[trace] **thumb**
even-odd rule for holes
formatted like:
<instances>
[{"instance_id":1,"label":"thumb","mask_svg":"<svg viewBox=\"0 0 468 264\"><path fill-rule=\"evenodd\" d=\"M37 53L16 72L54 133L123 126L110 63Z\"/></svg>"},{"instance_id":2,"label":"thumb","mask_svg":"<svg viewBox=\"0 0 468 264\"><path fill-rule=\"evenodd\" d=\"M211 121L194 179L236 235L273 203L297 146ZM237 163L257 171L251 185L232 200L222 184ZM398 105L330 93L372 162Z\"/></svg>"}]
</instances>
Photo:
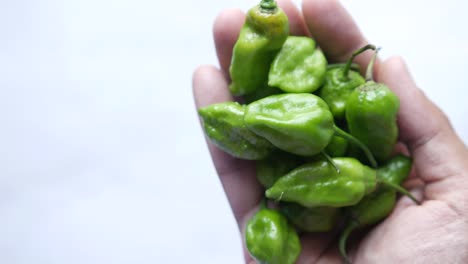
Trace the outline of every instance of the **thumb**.
<instances>
[{"instance_id":1,"label":"thumb","mask_svg":"<svg viewBox=\"0 0 468 264\"><path fill-rule=\"evenodd\" d=\"M431 200L443 200L467 213L468 209L468 150L461 139L457 136L447 117L435 104L426 97L422 90L418 89L402 59L398 57L393 57L382 63L378 69L378 81L386 84L400 97L400 110L397 117L400 131L400 140L406 144L413 158L416 174L425 184L425 198Z\"/></svg>"}]
</instances>

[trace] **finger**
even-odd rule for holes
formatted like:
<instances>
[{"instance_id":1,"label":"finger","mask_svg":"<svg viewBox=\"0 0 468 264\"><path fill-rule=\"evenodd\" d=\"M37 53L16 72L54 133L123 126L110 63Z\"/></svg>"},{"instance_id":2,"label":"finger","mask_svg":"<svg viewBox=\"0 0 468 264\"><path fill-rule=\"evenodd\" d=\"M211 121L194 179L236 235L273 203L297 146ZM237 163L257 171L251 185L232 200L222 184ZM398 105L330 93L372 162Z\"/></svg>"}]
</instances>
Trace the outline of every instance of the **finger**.
<instances>
[{"instance_id":1,"label":"finger","mask_svg":"<svg viewBox=\"0 0 468 264\"><path fill-rule=\"evenodd\" d=\"M331 62L342 62L348 60L352 53L356 50L369 43L362 34L351 16L337 0L304 0L302 6L304 19L309 31L324 52L327 58ZM355 62L360 65L362 70L365 71L369 61L372 56L373 52L366 52L356 57ZM378 67L376 62L375 69Z\"/></svg>"},{"instance_id":2,"label":"finger","mask_svg":"<svg viewBox=\"0 0 468 264\"><path fill-rule=\"evenodd\" d=\"M229 66L231 61L232 53L233 48L245 19L245 14L239 9L228 9L221 12L216 18L213 27L213 34L218 60L224 76L229 77Z\"/></svg>"},{"instance_id":3,"label":"finger","mask_svg":"<svg viewBox=\"0 0 468 264\"><path fill-rule=\"evenodd\" d=\"M290 0L278 0L277 2L279 7L284 11L288 18L289 25L290 29L290 35L297 36L306 36L310 35L308 31L301 13L295 4Z\"/></svg>"},{"instance_id":4,"label":"finger","mask_svg":"<svg viewBox=\"0 0 468 264\"><path fill-rule=\"evenodd\" d=\"M468 150L451 126L449 121L445 114L418 89L402 59L398 57L393 57L382 63L379 72L379 80L389 86L397 95L400 99L400 110L398 114L398 122L401 140L405 142L414 159L414 164L417 174L426 184L425 197L429 199L445 199L451 200L458 199L458 203L468 207L467 201L460 196L468 187L468 180L466 176L468 155Z\"/></svg>"},{"instance_id":5,"label":"finger","mask_svg":"<svg viewBox=\"0 0 468 264\"><path fill-rule=\"evenodd\" d=\"M297 261L298 264L316 263L318 260L328 248L335 234L329 233L309 233L301 235L301 242L302 248L301 253Z\"/></svg>"},{"instance_id":6,"label":"finger","mask_svg":"<svg viewBox=\"0 0 468 264\"><path fill-rule=\"evenodd\" d=\"M335 243L333 243L320 257L315 263L318 264L342 264L343 262L343 260L340 254L338 245Z\"/></svg>"},{"instance_id":7,"label":"finger","mask_svg":"<svg viewBox=\"0 0 468 264\"><path fill-rule=\"evenodd\" d=\"M232 157L219 149L208 141L207 141L210 153L214 164L238 224L242 226L244 216L253 208L258 204L263 194L263 190L256 180L255 173L254 163ZM229 92L228 88L228 84L221 71L212 66L201 66L194 72L193 79L193 91L196 107L198 108L212 104L227 101L232 101L232 97Z\"/></svg>"}]
</instances>

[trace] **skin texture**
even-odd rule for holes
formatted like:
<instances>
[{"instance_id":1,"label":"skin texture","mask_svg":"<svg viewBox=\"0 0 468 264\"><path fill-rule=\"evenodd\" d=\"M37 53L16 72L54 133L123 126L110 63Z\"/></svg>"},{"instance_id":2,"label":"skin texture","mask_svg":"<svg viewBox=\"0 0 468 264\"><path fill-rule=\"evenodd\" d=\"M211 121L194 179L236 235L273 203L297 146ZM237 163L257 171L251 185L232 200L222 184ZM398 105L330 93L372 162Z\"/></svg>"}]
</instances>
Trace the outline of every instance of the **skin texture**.
<instances>
[{"instance_id":1,"label":"skin texture","mask_svg":"<svg viewBox=\"0 0 468 264\"><path fill-rule=\"evenodd\" d=\"M374 263L468 263L468 257L468 184L468 151L461 139L457 136L444 113L426 97L413 80L403 60L399 56L376 62L374 73L375 80L389 86L400 97L400 108L397 119L400 131L400 149L409 152L413 158L413 173L406 185L416 197L424 202L419 207L406 197L400 198L389 218L355 240L348 252L353 262L361 264ZM346 10L335 0L303 0L301 13L290 1L279 1L279 5L289 17L291 34L300 35L312 35L332 63L346 61L353 51L368 43ZM215 20L213 30L216 49L221 69L211 66L200 66L193 74L193 91L197 107L205 106L213 103L234 100L229 93L227 73L233 46L245 18L244 12L236 9L222 11ZM235 159L208 143L212 158L241 232L243 232L246 222L256 210L262 198L263 190L255 178L255 163ZM302 252L297 263L342 263L335 237L331 234L311 234L301 236ZM371 57L369 52L356 58L355 62L364 70ZM254 263L245 249L245 263Z\"/></svg>"}]
</instances>

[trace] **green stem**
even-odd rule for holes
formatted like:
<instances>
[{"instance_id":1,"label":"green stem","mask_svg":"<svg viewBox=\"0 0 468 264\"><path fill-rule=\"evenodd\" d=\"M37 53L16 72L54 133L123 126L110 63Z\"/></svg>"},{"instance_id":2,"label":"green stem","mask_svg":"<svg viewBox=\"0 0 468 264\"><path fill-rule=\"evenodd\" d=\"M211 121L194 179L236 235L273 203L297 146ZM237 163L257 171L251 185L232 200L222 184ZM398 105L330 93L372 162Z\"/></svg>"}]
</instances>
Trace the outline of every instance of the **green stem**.
<instances>
[{"instance_id":1,"label":"green stem","mask_svg":"<svg viewBox=\"0 0 468 264\"><path fill-rule=\"evenodd\" d=\"M339 242L339 250L345 264L351 264L351 260L348 258L346 250L346 243L349 236L352 232L358 225L356 221L355 223L354 221L349 224L346 227L340 237Z\"/></svg>"},{"instance_id":2,"label":"green stem","mask_svg":"<svg viewBox=\"0 0 468 264\"><path fill-rule=\"evenodd\" d=\"M366 82L370 82L374 81L373 78L373 70L376 58L377 58L377 55L381 48L379 47L375 49L375 52L371 60L370 61L366 71Z\"/></svg>"},{"instance_id":3,"label":"green stem","mask_svg":"<svg viewBox=\"0 0 468 264\"><path fill-rule=\"evenodd\" d=\"M261 9L265 10L266 11L271 11L277 8L277 4L275 0L261 0L260 5Z\"/></svg>"},{"instance_id":4,"label":"green stem","mask_svg":"<svg viewBox=\"0 0 468 264\"><path fill-rule=\"evenodd\" d=\"M335 135L339 136L353 143L363 150L369 161L374 169L378 167L378 165L373 155L367 146L366 146L359 140L350 134L344 131L335 125L334 124Z\"/></svg>"},{"instance_id":5,"label":"green stem","mask_svg":"<svg viewBox=\"0 0 468 264\"><path fill-rule=\"evenodd\" d=\"M338 174L340 173L340 169L339 168L333 160L328 154L323 151L321 151L321 155L324 156L327 161L334 167Z\"/></svg>"},{"instance_id":6,"label":"green stem","mask_svg":"<svg viewBox=\"0 0 468 264\"><path fill-rule=\"evenodd\" d=\"M332 64L328 64L327 66L327 70L330 70L338 68L342 68L346 66L346 63L334 63ZM353 62L350 66L350 68L351 70L360 71L360 66L358 64L354 63Z\"/></svg>"},{"instance_id":7,"label":"green stem","mask_svg":"<svg viewBox=\"0 0 468 264\"><path fill-rule=\"evenodd\" d=\"M417 204L421 206L421 202L414 197L411 193L402 187L398 185L387 181L382 179L377 178L377 182L387 187L399 192L408 197Z\"/></svg>"},{"instance_id":8,"label":"green stem","mask_svg":"<svg viewBox=\"0 0 468 264\"><path fill-rule=\"evenodd\" d=\"M351 56L347 62L343 71L343 73L342 78L345 80L349 80L349 76L348 76L351 65L355 57L367 50L372 49L372 50L376 50L376 49L375 45L373 45L369 44L355 51Z\"/></svg>"}]
</instances>

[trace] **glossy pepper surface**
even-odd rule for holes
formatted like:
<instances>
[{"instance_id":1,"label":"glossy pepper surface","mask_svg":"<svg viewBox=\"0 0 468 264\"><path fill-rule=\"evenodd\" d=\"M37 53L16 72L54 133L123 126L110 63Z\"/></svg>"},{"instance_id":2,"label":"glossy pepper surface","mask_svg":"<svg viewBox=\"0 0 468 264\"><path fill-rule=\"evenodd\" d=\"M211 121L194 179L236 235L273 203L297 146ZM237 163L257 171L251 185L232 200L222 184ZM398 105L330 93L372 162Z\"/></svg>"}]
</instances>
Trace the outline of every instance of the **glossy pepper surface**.
<instances>
[{"instance_id":1,"label":"glossy pepper surface","mask_svg":"<svg viewBox=\"0 0 468 264\"><path fill-rule=\"evenodd\" d=\"M298 235L295 229L290 225L285 217L278 211L266 208L262 208L248 221L245 231L245 239L247 248L250 254L258 263L267 264L294 264L299 256L301 249L301 247Z\"/></svg>"},{"instance_id":2,"label":"glossy pepper surface","mask_svg":"<svg viewBox=\"0 0 468 264\"><path fill-rule=\"evenodd\" d=\"M286 175L277 180L273 186L265 191L266 197L280 201L294 202L302 205L306 207L315 207L320 206L339 207L348 206L356 204L367 194L375 190L376 184L376 171L362 164L355 158L332 158L333 163L339 168L339 173L336 169L330 162L325 160L303 165L295 169Z\"/></svg>"},{"instance_id":3,"label":"glossy pepper surface","mask_svg":"<svg viewBox=\"0 0 468 264\"><path fill-rule=\"evenodd\" d=\"M374 82L372 78L372 72L375 56L374 56L367 70L367 80L365 84L358 87L349 95L346 106L346 118L350 133L366 145L378 160L385 161L390 157L396 143L398 136L397 115L399 108L399 98L384 84Z\"/></svg>"},{"instance_id":4,"label":"glossy pepper surface","mask_svg":"<svg viewBox=\"0 0 468 264\"><path fill-rule=\"evenodd\" d=\"M299 36L289 36L284 44L282 48L273 61L269 72L268 83L270 86L277 87L285 92L294 93L306 93L313 92L319 88L323 83L327 66L327 61L322 51L317 49L315 41L309 37Z\"/></svg>"},{"instance_id":5,"label":"glossy pepper surface","mask_svg":"<svg viewBox=\"0 0 468 264\"><path fill-rule=\"evenodd\" d=\"M318 207L308 208L295 203L280 203L280 210L292 224L296 227L301 231L310 232L326 232L332 230L336 226L340 213L340 209L332 207Z\"/></svg>"},{"instance_id":6,"label":"glossy pepper surface","mask_svg":"<svg viewBox=\"0 0 468 264\"><path fill-rule=\"evenodd\" d=\"M346 64L339 64L334 67L328 69L326 73L323 87L319 90L318 94L329 106L335 120L342 120L345 116L345 109L347 100L352 91L359 86L365 83L365 80L357 70L356 71L352 70L352 61L356 56L369 49L375 49L375 46L371 45L367 45L354 52Z\"/></svg>"},{"instance_id":7,"label":"glossy pepper surface","mask_svg":"<svg viewBox=\"0 0 468 264\"><path fill-rule=\"evenodd\" d=\"M380 167L377 171L377 177L382 180L395 184L400 185L409 175L411 171L412 165L412 159L409 157L402 154L398 154L390 159L389 161Z\"/></svg>"},{"instance_id":8,"label":"glossy pepper surface","mask_svg":"<svg viewBox=\"0 0 468 264\"><path fill-rule=\"evenodd\" d=\"M235 102L225 102L223 103L213 104L203 108L198 111L203 121L203 126L205 133L210 140L212 142L221 149L235 157L250 160L257 160L262 159L269 155L274 149L274 147L270 142L250 131L245 125L243 119L246 107Z\"/></svg>"},{"instance_id":9,"label":"glossy pepper surface","mask_svg":"<svg viewBox=\"0 0 468 264\"><path fill-rule=\"evenodd\" d=\"M229 87L232 95L243 95L251 93L258 89L262 89L268 85L268 74L270 66L276 54L279 52L289 33L289 26L288 19L284 12L278 7L275 1L271 0L262 0L260 4L248 10L245 22L240 32L240 34L234 47L230 68L230 75L232 82Z\"/></svg>"},{"instance_id":10,"label":"glossy pepper surface","mask_svg":"<svg viewBox=\"0 0 468 264\"><path fill-rule=\"evenodd\" d=\"M299 94L283 94L270 96L251 103L247 106L244 118L244 122L248 128L260 136L265 138L277 147L283 150L297 155L310 156L320 153L328 144L334 134L334 126L333 117L325 102L317 96L312 94L301 93Z\"/></svg>"}]
</instances>

